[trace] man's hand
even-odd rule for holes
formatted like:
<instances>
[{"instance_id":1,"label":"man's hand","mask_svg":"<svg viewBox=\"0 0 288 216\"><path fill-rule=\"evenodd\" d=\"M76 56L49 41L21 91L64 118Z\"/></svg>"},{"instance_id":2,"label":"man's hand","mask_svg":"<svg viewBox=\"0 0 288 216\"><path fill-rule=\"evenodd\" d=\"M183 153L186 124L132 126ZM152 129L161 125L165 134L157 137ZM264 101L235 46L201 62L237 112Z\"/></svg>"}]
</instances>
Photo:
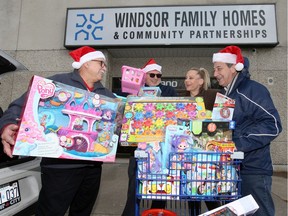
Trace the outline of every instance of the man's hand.
<instances>
[{"instance_id":1,"label":"man's hand","mask_svg":"<svg viewBox=\"0 0 288 216\"><path fill-rule=\"evenodd\" d=\"M16 134L18 130L19 126L15 124L9 124L11 125L7 125L3 130L1 136L2 140L3 148L4 153L7 154L10 158L14 157L12 155L12 151L13 147L15 144Z\"/></svg>"}]
</instances>

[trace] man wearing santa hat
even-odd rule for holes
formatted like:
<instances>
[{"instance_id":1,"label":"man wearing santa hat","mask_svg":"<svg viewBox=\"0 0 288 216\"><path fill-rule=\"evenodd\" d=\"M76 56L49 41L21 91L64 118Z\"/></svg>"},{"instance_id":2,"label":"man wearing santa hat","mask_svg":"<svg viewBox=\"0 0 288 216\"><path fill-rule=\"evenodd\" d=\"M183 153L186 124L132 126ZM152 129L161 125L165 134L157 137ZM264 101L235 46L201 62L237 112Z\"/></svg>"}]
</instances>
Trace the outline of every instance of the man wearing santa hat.
<instances>
[{"instance_id":1,"label":"man wearing santa hat","mask_svg":"<svg viewBox=\"0 0 288 216\"><path fill-rule=\"evenodd\" d=\"M45 215L64 215L69 207L69 215L74 215L89 216L92 210L97 197L100 185L102 166L102 162L48 158L42 158L41 165L41 175L42 187L39 195L38 204L36 215L42 216ZM70 52L70 56L74 59L72 66L75 70L70 73L61 73L48 78L49 79L92 92L114 98L114 94L102 85L101 81L106 70L106 61L103 53L87 46L85 46ZM15 143L14 138L18 130L17 121L21 115L21 111L25 101L26 93L18 99L11 103L8 109L0 120L0 129L4 152L10 157L12 157L12 148Z\"/></svg>"},{"instance_id":2,"label":"man wearing santa hat","mask_svg":"<svg viewBox=\"0 0 288 216\"><path fill-rule=\"evenodd\" d=\"M149 59L142 69L146 74L145 79L145 86L150 87L159 87L162 93L161 94L162 97L172 96L177 96L177 94L174 88L170 86L168 86L161 84L162 70L162 66L158 65L154 59L152 58L150 59Z\"/></svg>"},{"instance_id":3,"label":"man wearing santa hat","mask_svg":"<svg viewBox=\"0 0 288 216\"><path fill-rule=\"evenodd\" d=\"M240 48L236 46L228 46L213 55L214 71L214 75L220 85L224 87L225 94L236 101L236 105L233 116L233 120L237 124L232 137L238 151L244 152L244 158L241 165L241 176L242 182L241 191L242 197L251 194L254 198L259 206L259 208L255 214L261 216L275 216L274 204L272 199L271 192L273 169L270 151L270 143L278 136L282 129L280 118L277 110L274 105L269 92L265 86L257 82L250 79L250 75L247 69L244 70L244 60Z\"/></svg>"},{"instance_id":4,"label":"man wearing santa hat","mask_svg":"<svg viewBox=\"0 0 288 216\"><path fill-rule=\"evenodd\" d=\"M145 79L145 86L150 87L159 87L161 91L161 96L164 97L173 97L177 96L177 93L173 87L161 84L162 71L162 67L158 64L157 65L156 61L152 58L147 61L147 62L142 69L146 74ZM135 214L136 192L136 169L137 164L134 155L134 151L129 160L128 175L129 179L128 186L127 198L125 207L122 213L122 216L134 216ZM166 205L166 201L157 200L153 200L152 203L151 208L158 208L163 209Z\"/></svg>"}]
</instances>

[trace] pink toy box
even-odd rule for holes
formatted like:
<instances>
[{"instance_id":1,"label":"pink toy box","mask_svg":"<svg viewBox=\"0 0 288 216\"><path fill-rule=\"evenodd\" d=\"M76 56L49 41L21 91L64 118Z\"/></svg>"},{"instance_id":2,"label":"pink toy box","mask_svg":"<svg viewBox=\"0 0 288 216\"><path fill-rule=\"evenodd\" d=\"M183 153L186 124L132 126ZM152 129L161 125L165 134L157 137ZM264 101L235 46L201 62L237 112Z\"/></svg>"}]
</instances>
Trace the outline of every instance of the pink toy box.
<instances>
[{"instance_id":1,"label":"pink toy box","mask_svg":"<svg viewBox=\"0 0 288 216\"><path fill-rule=\"evenodd\" d=\"M114 162L117 148L118 136L113 133L117 126L115 122L116 114L120 104L119 99L110 98L47 79L38 76L34 76L31 81L28 95L25 107L23 111L20 126L13 151L13 155L17 155L43 157L73 159L99 161Z\"/></svg>"},{"instance_id":2,"label":"pink toy box","mask_svg":"<svg viewBox=\"0 0 288 216\"><path fill-rule=\"evenodd\" d=\"M129 93L133 95L137 95L140 90L141 86L144 86L145 80L145 72L142 70L138 68L135 68L127 66L123 65L125 66L122 66L122 76L121 80L122 92L124 92Z\"/></svg>"}]
</instances>

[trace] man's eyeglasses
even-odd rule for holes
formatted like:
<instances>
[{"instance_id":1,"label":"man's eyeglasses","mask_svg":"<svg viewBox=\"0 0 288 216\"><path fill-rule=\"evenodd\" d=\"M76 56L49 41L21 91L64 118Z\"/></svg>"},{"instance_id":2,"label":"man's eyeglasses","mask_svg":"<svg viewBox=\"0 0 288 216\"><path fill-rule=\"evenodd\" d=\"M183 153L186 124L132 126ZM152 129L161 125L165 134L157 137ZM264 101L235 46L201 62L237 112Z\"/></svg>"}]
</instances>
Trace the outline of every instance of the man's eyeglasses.
<instances>
[{"instance_id":1,"label":"man's eyeglasses","mask_svg":"<svg viewBox=\"0 0 288 216\"><path fill-rule=\"evenodd\" d=\"M104 61L98 60L92 60L90 61L100 62L102 69L104 66L107 67L106 63Z\"/></svg>"},{"instance_id":2,"label":"man's eyeglasses","mask_svg":"<svg viewBox=\"0 0 288 216\"><path fill-rule=\"evenodd\" d=\"M159 74L149 73L149 75L152 79L153 78L156 76L157 78L161 78L162 76L162 74Z\"/></svg>"}]
</instances>

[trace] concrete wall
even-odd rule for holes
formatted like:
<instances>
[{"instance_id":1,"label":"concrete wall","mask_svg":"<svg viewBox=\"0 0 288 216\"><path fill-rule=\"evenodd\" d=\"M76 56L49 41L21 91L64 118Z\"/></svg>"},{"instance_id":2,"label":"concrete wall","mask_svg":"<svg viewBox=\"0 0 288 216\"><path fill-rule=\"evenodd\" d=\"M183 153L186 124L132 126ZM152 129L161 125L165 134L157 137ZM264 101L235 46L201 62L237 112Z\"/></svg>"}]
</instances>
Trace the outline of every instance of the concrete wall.
<instances>
[{"instance_id":1,"label":"concrete wall","mask_svg":"<svg viewBox=\"0 0 288 216\"><path fill-rule=\"evenodd\" d=\"M0 106L5 109L8 107L9 103L20 95L27 89L28 83L33 74L37 74L41 76L49 76L56 73L70 71L72 61L63 45L64 41L66 14L67 8L76 7L103 7L169 5L215 5L215 1L211 0L202 1L194 0L161 0L156 2L153 0L139 1L131 0L120 0L116 1L110 0L88 0L84 1L72 0L67 1L51 0L0 0L0 48L6 51L16 59L27 67L30 70L4 74L0 76L0 90L1 94L0 101ZM279 111L283 124L284 129L280 136L273 142L272 149L272 154L274 165L283 165L287 168L287 0L265 0L237 1L233 0L229 1L220 0L216 3L223 4L276 3L276 11L278 27L278 34L279 44L275 47L258 47L255 52L254 47L248 47L243 49L244 55L248 57L251 63L250 70L252 74L252 78L267 86L270 91L275 104ZM193 66L197 67L204 66L212 72L211 55L197 57L188 55L179 57L173 55L169 56L170 48L167 48L167 55L163 56L157 56L156 61L161 63L166 77L183 76L188 69ZM107 50L102 50L108 58L109 70L104 82L107 87L111 87L112 77L121 75L121 66L126 64L141 67L147 60L149 56L143 56L135 58L121 57L115 57ZM273 77L274 81L272 86L268 84L268 77Z\"/></svg>"}]
</instances>

